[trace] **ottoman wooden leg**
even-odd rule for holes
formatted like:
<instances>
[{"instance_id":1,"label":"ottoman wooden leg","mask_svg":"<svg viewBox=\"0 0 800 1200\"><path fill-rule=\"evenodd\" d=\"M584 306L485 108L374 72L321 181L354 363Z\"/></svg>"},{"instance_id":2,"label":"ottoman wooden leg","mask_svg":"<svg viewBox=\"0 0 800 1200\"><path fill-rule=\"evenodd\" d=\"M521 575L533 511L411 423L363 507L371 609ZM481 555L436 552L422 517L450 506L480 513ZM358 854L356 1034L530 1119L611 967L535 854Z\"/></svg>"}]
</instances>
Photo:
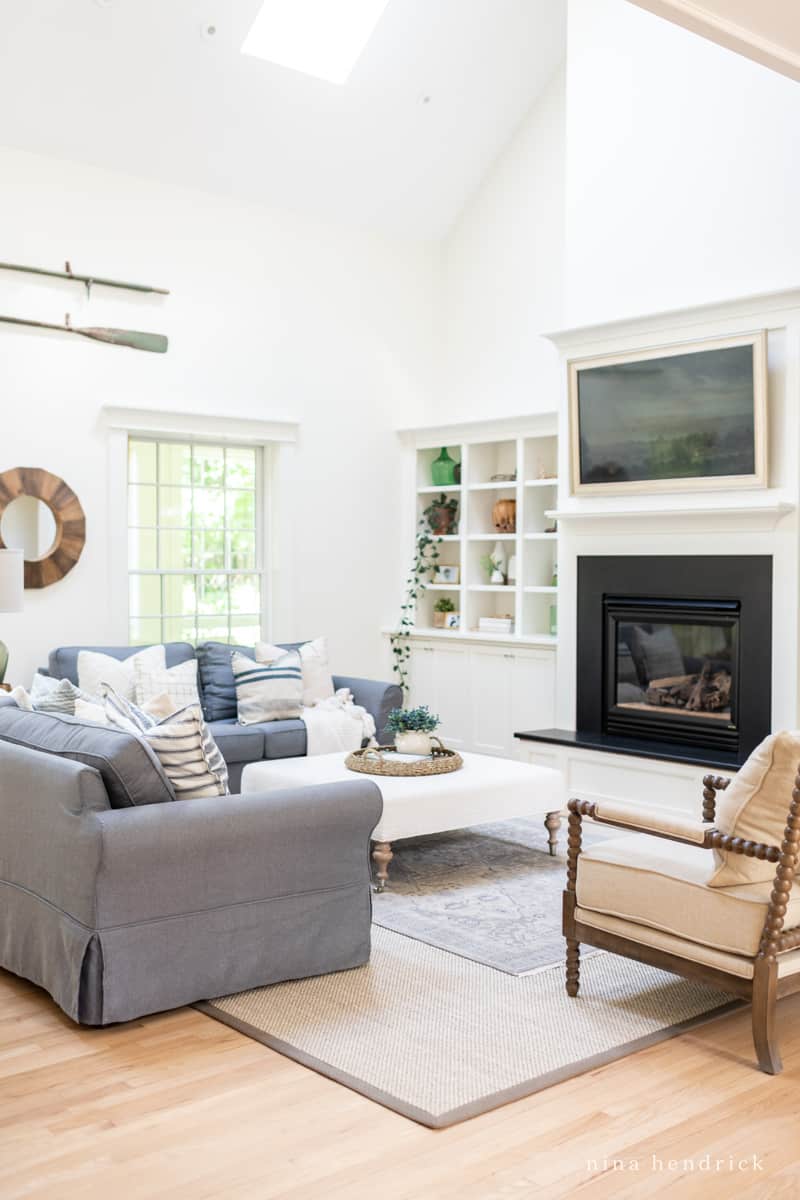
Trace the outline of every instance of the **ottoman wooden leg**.
<instances>
[{"instance_id":1,"label":"ottoman wooden leg","mask_svg":"<svg viewBox=\"0 0 800 1200\"><path fill-rule=\"evenodd\" d=\"M561 825L561 818L559 812L551 812L546 815L544 822L548 835L549 852L552 857L556 854L557 846L557 835Z\"/></svg>"},{"instance_id":2,"label":"ottoman wooden leg","mask_svg":"<svg viewBox=\"0 0 800 1200\"><path fill-rule=\"evenodd\" d=\"M376 884L375 891L378 893L384 892L388 877L388 868L393 856L390 842L377 842L373 844L372 857L376 865Z\"/></svg>"}]
</instances>

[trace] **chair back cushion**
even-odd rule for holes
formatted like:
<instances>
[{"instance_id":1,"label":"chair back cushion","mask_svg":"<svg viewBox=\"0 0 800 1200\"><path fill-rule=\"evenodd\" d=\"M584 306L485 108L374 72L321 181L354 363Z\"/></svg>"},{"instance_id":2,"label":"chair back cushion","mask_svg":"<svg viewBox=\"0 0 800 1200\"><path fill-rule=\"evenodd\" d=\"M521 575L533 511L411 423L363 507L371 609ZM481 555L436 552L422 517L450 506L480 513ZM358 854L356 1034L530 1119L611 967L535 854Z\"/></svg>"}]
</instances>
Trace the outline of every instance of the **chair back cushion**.
<instances>
[{"instance_id":1,"label":"chair back cushion","mask_svg":"<svg viewBox=\"0 0 800 1200\"><path fill-rule=\"evenodd\" d=\"M58 679L68 678L77 687L78 679L77 659L80 650L87 650L107 655L122 661L130 657L145 648L141 646L121 646L117 647L97 646L63 646L50 651L48 668L50 675ZM165 643L166 666L170 667L195 658L195 649L190 643L170 642Z\"/></svg>"},{"instance_id":2,"label":"chair back cushion","mask_svg":"<svg viewBox=\"0 0 800 1200\"><path fill-rule=\"evenodd\" d=\"M82 721L74 717L36 712L26 712L13 705L2 705L0 709L0 740L87 764L99 771L112 809L173 801L175 794L153 750L138 737L117 728Z\"/></svg>"},{"instance_id":3,"label":"chair back cushion","mask_svg":"<svg viewBox=\"0 0 800 1200\"><path fill-rule=\"evenodd\" d=\"M201 696L205 717L209 721L237 720L237 697L231 655L234 650L254 660L255 655L254 648L211 641L198 645L197 650ZM283 650L296 649L303 643L294 643L281 646Z\"/></svg>"},{"instance_id":4,"label":"chair back cushion","mask_svg":"<svg viewBox=\"0 0 800 1200\"><path fill-rule=\"evenodd\" d=\"M737 837L779 847L783 838L796 775L800 766L800 735L782 731L769 736L756 747L726 790L718 794L715 825L721 832ZM771 880L775 877L776 865L767 861L722 851L714 851L718 868L709 881L710 886L720 887Z\"/></svg>"}]
</instances>

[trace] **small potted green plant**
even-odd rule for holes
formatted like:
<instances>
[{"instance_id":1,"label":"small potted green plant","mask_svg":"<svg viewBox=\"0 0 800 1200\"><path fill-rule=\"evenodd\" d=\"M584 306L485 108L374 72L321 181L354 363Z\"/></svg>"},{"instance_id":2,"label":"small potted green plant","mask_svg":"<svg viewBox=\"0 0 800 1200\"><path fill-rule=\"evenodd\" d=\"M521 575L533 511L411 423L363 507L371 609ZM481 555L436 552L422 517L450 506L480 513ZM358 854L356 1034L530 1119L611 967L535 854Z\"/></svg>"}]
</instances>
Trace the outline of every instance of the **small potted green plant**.
<instances>
[{"instance_id":1,"label":"small potted green plant","mask_svg":"<svg viewBox=\"0 0 800 1200\"><path fill-rule=\"evenodd\" d=\"M411 709L394 709L388 714L387 725L395 737L395 748L400 753L423 755L430 755L432 751L432 743L430 735L437 729L440 723L440 717L431 713L427 705Z\"/></svg>"},{"instance_id":2,"label":"small potted green plant","mask_svg":"<svg viewBox=\"0 0 800 1200\"><path fill-rule=\"evenodd\" d=\"M457 611L454 603L451 598L444 596L436 601L433 608L433 626L439 628L445 628L448 623L448 615Z\"/></svg>"}]
</instances>

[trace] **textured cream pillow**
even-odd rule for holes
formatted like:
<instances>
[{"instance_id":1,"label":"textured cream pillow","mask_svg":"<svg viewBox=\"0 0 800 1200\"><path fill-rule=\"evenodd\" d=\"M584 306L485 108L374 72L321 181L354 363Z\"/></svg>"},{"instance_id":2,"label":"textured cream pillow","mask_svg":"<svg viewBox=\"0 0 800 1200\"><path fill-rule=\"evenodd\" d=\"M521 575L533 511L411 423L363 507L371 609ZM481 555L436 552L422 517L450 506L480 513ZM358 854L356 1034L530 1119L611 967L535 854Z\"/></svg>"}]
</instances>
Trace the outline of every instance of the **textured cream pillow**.
<instances>
[{"instance_id":1,"label":"textured cream pillow","mask_svg":"<svg viewBox=\"0 0 800 1200\"><path fill-rule=\"evenodd\" d=\"M779 847L782 842L795 779L800 763L800 736L784 731L769 736L756 747L726 790L718 793L715 826L721 832L745 839ZM718 866L708 885L719 887L773 880L777 864L724 851L714 851Z\"/></svg>"},{"instance_id":2,"label":"textured cream pillow","mask_svg":"<svg viewBox=\"0 0 800 1200\"><path fill-rule=\"evenodd\" d=\"M137 652L122 661L97 651L80 650L78 654L78 683L81 690L92 696L101 696L100 685L106 683L126 699L135 700L136 667L138 662L151 671L161 671L166 670L165 648L163 644L149 647Z\"/></svg>"},{"instance_id":3,"label":"textured cream pillow","mask_svg":"<svg viewBox=\"0 0 800 1200\"><path fill-rule=\"evenodd\" d=\"M327 643L323 636L303 644L299 649L302 671L303 693L303 706L310 707L318 701L334 697L335 691L328 661ZM287 652L283 649L265 642L258 642L255 648L256 662L270 664Z\"/></svg>"},{"instance_id":4,"label":"textured cream pillow","mask_svg":"<svg viewBox=\"0 0 800 1200\"><path fill-rule=\"evenodd\" d=\"M173 702L171 713L190 704L199 702L199 695L197 683L198 663L196 659L191 659L164 670L152 670L147 664L140 661L135 663L135 703L141 707L149 701L167 694Z\"/></svg>"}]
</instances>

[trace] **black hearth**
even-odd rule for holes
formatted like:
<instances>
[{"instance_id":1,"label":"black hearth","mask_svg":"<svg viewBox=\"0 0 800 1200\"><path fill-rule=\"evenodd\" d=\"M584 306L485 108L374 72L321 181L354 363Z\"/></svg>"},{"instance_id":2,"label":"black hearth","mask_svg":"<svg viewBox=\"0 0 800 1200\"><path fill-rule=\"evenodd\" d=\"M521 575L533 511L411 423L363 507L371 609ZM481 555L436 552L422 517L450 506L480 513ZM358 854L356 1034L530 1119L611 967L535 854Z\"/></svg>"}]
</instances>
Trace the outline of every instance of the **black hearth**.
<instances>
[{"instance_id":1,"label":"black hearth","mask_svg":"<svg viewBox=\"0 0 800 1200\"><path fill-rule=\"evenodd\" d=\"M768 556L595 556L578 558L576 731L540 730L519 735L534 740L721 767L737 767L770 731L772 662L772 558Z\"/></svg>"}]
</instances>

